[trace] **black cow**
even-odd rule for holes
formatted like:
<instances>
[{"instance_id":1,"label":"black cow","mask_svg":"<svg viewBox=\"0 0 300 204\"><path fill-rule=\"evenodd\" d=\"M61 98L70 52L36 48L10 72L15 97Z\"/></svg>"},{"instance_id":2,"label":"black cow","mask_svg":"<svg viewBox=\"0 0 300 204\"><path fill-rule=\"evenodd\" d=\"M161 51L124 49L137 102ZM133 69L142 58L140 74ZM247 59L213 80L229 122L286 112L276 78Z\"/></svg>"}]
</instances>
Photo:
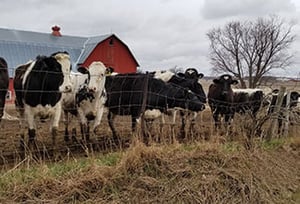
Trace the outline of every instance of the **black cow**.
<instances>
[{"instance_id":1,"label":"black cow","mask_svg":"<svg viewBox=\"0 0 300 204\"><path fill-rule=\"evenodd\" d=\"M287 102L287 93L285 93L281 107L282 107L279 112L278 119L278 133L281 133L282 129L282 125L284 118L285 120L284 110L289 111L297 106L297 105L299 101L300 94L298 92L294 91L293 90L290 94L290 101L288 105ZM276 101L277 101L279 89L275 89L273 92L270 106L268 110L268 114L272 114L274 112ZM284 109L288 106L288 110Z\"/></svg>"},{"instance_id":2,"label":"black cow","mask_svg":"<svg viewBox=\"0 0 300 204\"><path fill-rule=\"evenodd\" d=\"M0 122L4 112L5 102L9 84L9 79L7 62L1 56L0 58Z\"/></svg>"},{"instance_id":3,"label":"black cow","mask_svg":"<svg viewBox=\"0 0 300 204\"><path fill-rule=\"evenodd\" d=\"M26 119L28 127L29 140L28 141L29 145L33 143L36 133L36 129L35 118L39 116L42 120L50 117L52 121L50 129L51 129L53 145L55 145L55 139L61 114L61 104L62 92L67 92L71 91L70 75L71 67L70 57L68 53L64 52L53 53L50 57L44 56L38 56L35 61L31 61L26 64L21 66L16 69L14 81L14 87L16 95L16 102L15 100L16 107L20 114L22 123Z\"/></svg>"},{"instance_id":4,"label":"black cow","mask_svg":"<svg viewBox=\"0 0 300 204\"><path fill-rule=\"evenodd\" d=\"M109 124L112 131L114 139L117 139L116 132L113 123L114 115L131 115L132 119L132 131L135 131L137 120L139 118L143 111L157 109L164 113L170 108L179 107L183 109L187 109L193 111L200 111L204 109L204 104L197 96L197 95L179 86L175 86L170 83L166 83L161 80L153 78L150 74L119 74L117 75L107 77L105 87L107 91L107 100L105 106L109 108L108 118Z\"/></svg>"},{"instance_id":5,"label":"black cow","mask_svg":"<svg viewBox=\"0 0 300 204\"><path fill-rule=\"evenodd\" d=\"M198 79L196 80L203 78L204 74L203 76L203 73L198 73L198 71L194 68L187 68L184 74L184 77L187 78L194 79Z\"/></svg>"},{"instance_id":6,"label":"black cow","mask_svg":"<svg viewBox=\"0 0 300 204\"><path fill-rule=\"evenodd\" d=\"M203 76L203 74L202 73L198 75L199 74L189 75L188 76L187 72L183 73L178 73L176 74L170 71L156 71L149 74L151 74L155 78L163 80L165 82L172 83L181 87L187 88L188 89L197 95L200 101L203 101L201 102L206 103L206 97L205 93L201 84L198 80L202 78Z\"/></svg>"},{"instance_id":7,"label":"black cow","mask_svg":"<svg viewBox=\"0 0 300 204\"><path fill-rule=\"evenodd\" d=\"M212 112L215 123L215 128L220 127L220 120L219 115L224 118L226 124L230 123L230 122L234 115L234 94L231 85L237 84L238 82L237 80L233 79L231 75L225 74L213 80L213 85L212 83L209 87L208 96L208 102Z\"/></svg>"}]
</instances>

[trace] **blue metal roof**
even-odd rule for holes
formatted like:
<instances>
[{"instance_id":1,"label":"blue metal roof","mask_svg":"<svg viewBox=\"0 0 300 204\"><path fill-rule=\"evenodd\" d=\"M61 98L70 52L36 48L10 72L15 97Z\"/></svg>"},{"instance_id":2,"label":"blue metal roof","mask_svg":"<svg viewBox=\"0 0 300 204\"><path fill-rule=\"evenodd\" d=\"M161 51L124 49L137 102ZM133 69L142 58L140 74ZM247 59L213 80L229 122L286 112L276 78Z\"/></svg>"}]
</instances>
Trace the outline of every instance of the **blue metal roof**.
<instances>
[{"instance_id":1,"label":"blue metal roof","mask_svg":"<svg viewBox=\"0 0 300 204\"><path fill-rule=\"evenodd\" d=\"M78 64L80 64L84 62L84 61L95 48L97 45L99 43L103 41L109 37L113 35L111 34L107 35L105 35L92 37L88 38L84 45L83 51L81 55L79 56L78 60Z\"/></svg>"},{"instance_id":2,"label":"blue metal roof","mask_svg":"<svg viewBox=\"0 0 300 204\"><path fill-rule=\"evenodd\" d=\"M10 29L6 29L0 28L0 56L6 60L8 64L10 76L13 77L14 75L14 68L21 64L25 63L39 55L49 55L55 52L60 51L67 51L70 55L73 69L79 63L83 63L84 61L98 44L112 35L113 34L107 35L92 37L62 36L58 37L54 36L50 33L41 33L37 32L16 30Z\"/></svg>"}]
</instances>

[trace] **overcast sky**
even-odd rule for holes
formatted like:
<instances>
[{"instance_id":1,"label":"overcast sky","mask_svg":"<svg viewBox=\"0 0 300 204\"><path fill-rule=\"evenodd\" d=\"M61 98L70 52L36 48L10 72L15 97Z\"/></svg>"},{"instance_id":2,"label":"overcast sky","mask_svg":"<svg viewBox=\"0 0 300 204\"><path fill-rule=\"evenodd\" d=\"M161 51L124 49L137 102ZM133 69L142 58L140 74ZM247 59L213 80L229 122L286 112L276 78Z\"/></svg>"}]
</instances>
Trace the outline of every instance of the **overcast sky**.
<instances>
[{"instance_id":1,"label":"overcast sky","mask_svg":"<svg viewBox=\"0 0 300 204\"><path fill-rule=\"evenodd\" d=\"M39 0L1 0L0 27L5 28L43 32L51 32L52 25L60 25L62 35L86 36L87 37L114 33L129 46L139 63L142 70L168 69L176 67L180 68L195 67L206 75L212 75L208 57L209 49L209 41L206 34L210 29L222 26L233 20L249 20L268 15L277 15L289 21L297 22L292 33L296 34L300 33L300 0L189 0L185 1L173 0L91 0L53 0L49 1ZM297 36L292 48L296 53L296 64L284 72L277 72L276 74L291 76L300 75L300 36Z\"/></svg>"}]
</instances>

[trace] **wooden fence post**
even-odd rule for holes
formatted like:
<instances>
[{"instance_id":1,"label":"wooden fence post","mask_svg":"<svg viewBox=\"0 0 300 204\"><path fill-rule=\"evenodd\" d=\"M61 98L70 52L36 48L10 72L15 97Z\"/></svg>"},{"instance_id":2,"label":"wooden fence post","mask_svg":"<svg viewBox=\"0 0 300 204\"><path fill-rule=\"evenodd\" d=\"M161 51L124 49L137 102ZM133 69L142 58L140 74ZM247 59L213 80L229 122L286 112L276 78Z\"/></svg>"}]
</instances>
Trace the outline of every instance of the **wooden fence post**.
<instances>
[{"instance_id":1,"label":"wooden fence post","mask_svg":"<svg viewBox=\"0 0 300 204\"><path fill-rule=\"evenodd\" d=\"M289 124L290 120L289 122L290 108L289 110L290 104L290 97L291 93L289 90L286 95L287 96L286 99L286 105L285 110L283 115L285 120L283 121L285 121L284 124L283 135L284 137L288 136Z\"/></svg>"},{"instance_id":2,"label":"wooden fence post","mask_svg":"<svg viewBox=\"0 0 300 204\"><path fill-rule=\"evenodd\" d=\"M271 122L268 131L267 130L266 140L269 141L271 140L277 128L278 124L279 111L280 111L284 96L285 90L286 92L286 87L281 86L278 94L276 102L273 113L272 112Z\"/></svg>"}]
</instances>

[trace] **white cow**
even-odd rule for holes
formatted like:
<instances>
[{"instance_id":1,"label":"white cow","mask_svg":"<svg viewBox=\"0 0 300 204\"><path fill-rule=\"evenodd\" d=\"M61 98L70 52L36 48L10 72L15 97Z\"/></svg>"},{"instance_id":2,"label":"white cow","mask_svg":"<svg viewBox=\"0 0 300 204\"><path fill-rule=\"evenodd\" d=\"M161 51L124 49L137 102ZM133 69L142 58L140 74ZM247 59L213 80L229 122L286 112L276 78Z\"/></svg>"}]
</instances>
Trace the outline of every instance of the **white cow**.
<instances>
[{"instance_id":1,"label":"white cow","mask_svg":"<svg viewBox=\"0 0 300 204\"><path fill-rule=\"evenodd\" d=\"M106 68L102 62L98 61L93 61L88 68L83 67L79 67L78 70L81 73L71 73L72 83L74 92L70 93L63 94L63 107L65 119L65 141L69 140L68 126L69 122L69 113L73 114L79 118L82 136L85 141L89 140L89 121L94 121L92 131L95 132L97 128L100 124L103 113L104 108L103 107L106 100L105 86L106 72Z\"/></svg>"}]
</instances>

